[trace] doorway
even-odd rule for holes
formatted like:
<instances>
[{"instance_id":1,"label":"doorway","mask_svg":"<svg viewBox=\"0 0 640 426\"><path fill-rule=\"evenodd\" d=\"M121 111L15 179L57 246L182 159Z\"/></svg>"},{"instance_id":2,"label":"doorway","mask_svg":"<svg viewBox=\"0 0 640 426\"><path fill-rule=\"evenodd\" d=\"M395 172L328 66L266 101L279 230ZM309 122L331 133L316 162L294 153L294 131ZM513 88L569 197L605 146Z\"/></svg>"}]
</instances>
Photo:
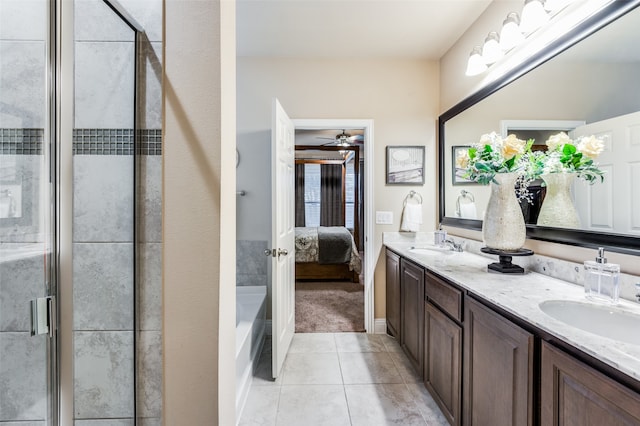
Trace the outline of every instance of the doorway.
<instances>
[{"instance_id":1,"label":"doorway","mask_svg":"<svg viewBox=\"0 0 640 426\"><path fill-rule=\"evenodd\" d=\"M329 147L334 146L339 148L342 144L342 139L348 138L350 149L342 150L347 152L339 153L340 149L328 150L335 152L337 156L353 155L354 147L358 146L358 164L353 164L353 171L348 171L357 183L363 187L360 199L355 192L353 198L346 198L344 205L349 207L352 202L354 206L353 213L349 216L345 213L347 229L351 225L355 244L361 257L362 269L357 278L364 288L364 331L374 333L373 290L373 253L372 240L373 224L372 218L373 210L373 161L365 161L374 158L373 147L373 120L325 119L294 119L296 134L296 145L313 145ZM360 170L358 175L354 175L356 170Z\"/></svg>"}]
</instances>

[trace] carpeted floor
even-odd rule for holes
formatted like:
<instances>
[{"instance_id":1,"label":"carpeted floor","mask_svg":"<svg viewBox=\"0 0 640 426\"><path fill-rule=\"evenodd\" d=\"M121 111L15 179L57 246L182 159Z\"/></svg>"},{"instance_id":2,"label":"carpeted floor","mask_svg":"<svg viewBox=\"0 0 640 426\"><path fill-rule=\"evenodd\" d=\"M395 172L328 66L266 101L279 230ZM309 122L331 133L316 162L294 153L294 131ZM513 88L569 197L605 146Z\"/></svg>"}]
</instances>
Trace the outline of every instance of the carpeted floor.
<instances>
[{"instance_id":1,"label":"carpeted floor","mask_svg":"<svg viewBox=\"0 0 640 426\"><path fill-rule=\"evenodd\" d=\"M320 281L297 281L295 296L295 317L296 324L295 331L299 333L330 332L364 332L364 288L362 284L345 281L326 282Z\"/></svg>"}]
</instances>

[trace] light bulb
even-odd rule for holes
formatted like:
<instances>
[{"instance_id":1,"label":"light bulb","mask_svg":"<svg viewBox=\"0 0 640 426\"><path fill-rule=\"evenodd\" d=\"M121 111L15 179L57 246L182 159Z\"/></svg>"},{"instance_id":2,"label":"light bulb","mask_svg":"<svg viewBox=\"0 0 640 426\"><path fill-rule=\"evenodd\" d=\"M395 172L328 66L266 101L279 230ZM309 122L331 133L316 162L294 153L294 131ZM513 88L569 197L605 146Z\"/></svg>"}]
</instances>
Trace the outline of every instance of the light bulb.
<instances>
[{"instance_id":1,"label":"light bulb","mask_svg":"<svg viewBox=\"0 0 640 426\"><path fill-rule=\"evenodd\" d=\"M480 46L475 46L472 51L469 57L467 66L466 75L469 76L474 76L482 73L487 70L487 66L482 56L482 50Z\"/></svg>"},{"instance_id":2,"label":"light bulb","mask_svg":"<svg viewBox=\"0 0 640 426\"><path fill-rule=\"evenodd\" d=\"M500 47L498 34L494 30L488 34L485 40L482 50L482 56L486 64L490 64L494 63L502 57L503 53Z\"/></svg>"},{"instance_id":3,"label":"light bulb","mask_svg":"<svg viewBox=\"0 0 640 426\"><path fill-rule=\"evenodd\" d=\"M524 37L520 30L519 26L520 20L518 13L514 12L510 12L507 16L503 23L503 26L500 35L500 46L503 51L507 51L511 49L521 43L524 39Z\"/></svg>"},{"instance_id":4,"label":"light bulb","mask_svg":"<svg viewBox=\"0 0 640 426\"><path fill-rule=\"evenodd\" d=\"M555 13L559 11L569 4L574 0L546 0L544 6L544 7L547 11L551 13Z\"/></svg>"},{"instance_id":5,"label":"light bulb","mask_svg":"<svg viewBox=\"0 0 640 426\"><path fill-rule=\"evenodd\" d=\"M550 19L544 8L542 0L525 0L524 8L523 8L520 26L520 31L525 34L529 34L544 25Z\"/></svg>"}]
</instances>

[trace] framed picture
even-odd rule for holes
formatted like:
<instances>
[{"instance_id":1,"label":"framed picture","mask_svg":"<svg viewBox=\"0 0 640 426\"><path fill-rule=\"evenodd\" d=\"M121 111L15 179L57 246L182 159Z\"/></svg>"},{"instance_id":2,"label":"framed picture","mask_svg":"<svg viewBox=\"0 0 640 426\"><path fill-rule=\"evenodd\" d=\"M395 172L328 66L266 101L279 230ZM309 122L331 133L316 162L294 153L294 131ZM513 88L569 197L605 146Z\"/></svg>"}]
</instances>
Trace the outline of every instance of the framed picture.
<instances>
[{"instance_id":1,"label":"framed picture","mask_svg":"<svg viewBox=\"0 0 640 426\"><path fill-rule=\"evenodd\" d=\"M423 185L425 181L424 176L425 146L386 146L386 184L409 185Z\"/></svg>"},{"instance_id":2,"label":"framed picture","mask_svg":"<svg viewBox=\"0 0 640 426\"><path fill-rule=\"evenodd\" d=\"M452 146L452 181L453 185L470 185L479 184L476 182L462 177L463 169L459 168L457 162L457 158L469 149L471 147L468 145L461 145L459 146Z\"/></svg>"}]
</instances>

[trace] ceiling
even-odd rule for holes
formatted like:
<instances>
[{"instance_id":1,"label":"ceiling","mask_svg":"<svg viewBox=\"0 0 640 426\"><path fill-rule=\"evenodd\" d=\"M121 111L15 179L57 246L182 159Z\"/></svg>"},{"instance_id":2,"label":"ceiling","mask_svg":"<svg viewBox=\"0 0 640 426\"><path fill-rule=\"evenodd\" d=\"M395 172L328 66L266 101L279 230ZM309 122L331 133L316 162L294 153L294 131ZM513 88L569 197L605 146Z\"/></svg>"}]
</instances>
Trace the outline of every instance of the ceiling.
<instances>
[{"instance_id":1,"label":"ceiling","mask_svg":"<svg viewBox=\"0 0 640 426\"><path fill-rule=\"evenodd\" d=\"M358 58L391 57L420 58L439 60L481 14L492 0L237 0L237 55L259 57Z\"/></svg>"}]
</instances>

